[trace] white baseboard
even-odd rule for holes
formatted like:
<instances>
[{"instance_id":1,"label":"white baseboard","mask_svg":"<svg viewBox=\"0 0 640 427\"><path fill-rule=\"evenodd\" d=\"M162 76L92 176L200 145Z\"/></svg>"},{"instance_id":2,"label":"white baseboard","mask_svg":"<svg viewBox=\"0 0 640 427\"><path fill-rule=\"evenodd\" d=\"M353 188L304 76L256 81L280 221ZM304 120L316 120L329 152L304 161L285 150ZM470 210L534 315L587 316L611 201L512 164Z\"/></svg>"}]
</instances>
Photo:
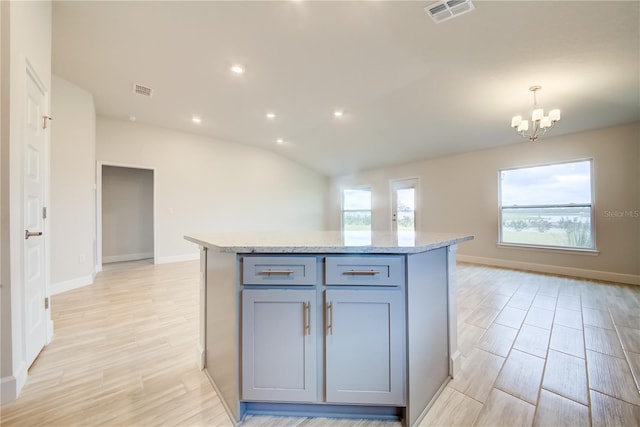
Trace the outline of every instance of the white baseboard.
<instances>
[{"instance_id":1,"label":"white baseboard","mask_svg":"<svg viewBox=\"0 0 640 427\"><path fill-rule=\"evenodd\" d=\"M174 256L158 257L157 264L161 264L178 262L198 260L200 259L200 252L193 253Z\"/></svg>"},{"instance_id":2,"label":"white baseboard","mask_svg":"<svg viewBox=\"0 0 640 427\"><path fill-rule=\"evenodd\" d=\"M16 375L14 375L0 378L0 404L3 404L16 400L27 379L27 371L24 367L24 363L22 363Z\"/></svg>"},{"instance_id":3,"label":"white baseboard","mask_svg":"<svg viewBox=\"0 0 640 427\"><path fill-rule=\"evenodd\" d=\"M94 280L94 275L89 275L83 276L73 279L65 281L52 284L50 290L50 294L53 295L57 294L78 288L89 285L93 284Z\"/></svg>"},{"instance_id":4,"label":"white baseboard","mask_svg":"<svg viewBox=\"0 0 640 427\"><path fill-rule=\"evenodd\" d=\"M149 252L145 253L137 253L127 254L108 256L103 256L102 259L103 264L107 263L122 262L153 258L154 256L153 252Z\"/></svg>"},{"instance_id":5,"label":"white baseboard","mask_svg":"<svg viewBox=\"0 0 640 427\"><path fill-rule=\"evenodd\" d=\"M203 370L205 367L205 351L203 347L199 344L198 343L197 350L197 362L200 370Z\"/></svg>"},{"instance_id":6,"label":"white baseboard","mask_svg":"<svg viewBox=\"0 0 640 427\"><path fill-rule=\"evenodd\" d=\"M17 389L17 383L15 377L10 376L0 378L0 403L3 405L16 399L19 391Z\"/></svg>"},{"instance_id":7,"label":"white baseboard","mask_svg":"<svg viewBox=\"0 0 640 427\"><path fill-rule=\"evenodd\" d=\"M640 285L640 275L627 274L569 267L524 262L474 256L458 254L457 261L507 268L526 270L530 271L553 274L591 279L636 285Z\"/></svg>"}]
</instances>

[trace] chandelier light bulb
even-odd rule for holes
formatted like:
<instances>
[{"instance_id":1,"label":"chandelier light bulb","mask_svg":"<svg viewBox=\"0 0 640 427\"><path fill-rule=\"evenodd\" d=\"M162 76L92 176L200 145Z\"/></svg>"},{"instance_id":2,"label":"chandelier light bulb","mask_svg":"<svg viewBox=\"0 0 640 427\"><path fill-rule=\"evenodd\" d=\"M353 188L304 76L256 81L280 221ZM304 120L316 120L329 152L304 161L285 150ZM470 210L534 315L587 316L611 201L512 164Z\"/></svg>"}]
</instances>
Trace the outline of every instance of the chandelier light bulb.
<instances>
[{"instance_id":1,"label":"chandelier light bulb","mask_svg":"<svg viewBox=\"0 0 640 427\"><path fill-rule=\"evenodd\" d=\"M550 111L549 112L549 118L551 121L552 122L556 122L560 120L561 113L559 109L555 109Z\"/></svg>"},{"instance_id":2,"label":"chandelier light bulb","mask_svg":"<svg viewBox=\"0 0 640 427\"><path fill-rule=\"evenodd\" d=\"M532 121L537 121L541 120L544 116L544 112L542 108L538 108L538 109L533 110L532 117Z\"/></svg>"},{"instance_id":3,"label":"chandelier light bulb","mask_svg":"<svg viewBox=\"0 0 640 427\"><path fill-rule=\"evenodd\" d=\"M522 121L522 116L519 115L517 116L512 117L511 126L512 128L516 128L519 127L519 126Z\"/></svg>"},{"instance_id":4,"label":"chandelier light bulb","mask_svg":"<svg viewBox=\"0 0 640 427\"><path fill-rule=\"evenodd\" d=\"M517 129L519 132L523 132L528 130L529 128L529 124L528 120L522 120Z\"/></svg>"},{"instance_id":5,"label":"chandelier light bulb","mask_svg":"<svg viewBox=\"0 0 640 427\"><path fill-rule=\"evenodd\" d=\"M550 116L544 116L540 121L540 128L546 129L547 128L551 127L551 121L549 117Z\"/></svg>"}]
</instances>

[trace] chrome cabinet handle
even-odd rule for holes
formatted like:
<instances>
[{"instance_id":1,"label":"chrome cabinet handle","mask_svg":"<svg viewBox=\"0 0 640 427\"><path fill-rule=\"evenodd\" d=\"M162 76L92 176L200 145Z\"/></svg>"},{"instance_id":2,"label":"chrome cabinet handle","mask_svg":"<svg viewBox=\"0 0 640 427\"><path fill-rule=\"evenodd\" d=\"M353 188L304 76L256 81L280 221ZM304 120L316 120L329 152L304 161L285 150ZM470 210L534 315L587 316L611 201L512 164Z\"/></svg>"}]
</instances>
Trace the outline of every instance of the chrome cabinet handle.
<instances>
[{"instance_id":1,"label":"chrome cabinet handle","mask_svg":"<svg viewBox=\"0 0 640 427\"><path fill-rule=\"evenodd\" d=\"M326 320L327 324L326 329L326 334L328 335L332 335L333 333L333 306L332 302L327 302L326 305Z\"/></svg>"},{"instance_id":2,"label":"chrome cabinet handle","mask_svg":"<svg viewBox=\"0 0 640 427\"><path fill-rule=\"evenodd\" d=\"M27 229L26 231L25 229L25 239L29 239L31 237L41 236L44 233L42 232L32 232Z\"/></svg>"},{"instance_id":3,"label":"chrome cabinet handle","mask_svg":"<svg viewBox=\"0 0 640 427\"><path fill-rule=\"evenodd\" d=\"M274 270L268 269L270 270L263 270L258 274L263 275L290 275L294 273L294 271L290 270Z\"/></svg>"},{"instance_id":4,"label":"chrome cabinet handle","mask_svg":"<svg viewBox=\"0 0 640 427\"><path fill-rule=\"evenodd\" d=\"M374 270L350 270L343 272L343 274L348 275L364 275L371 276L375 275L380 274L380 271Z\"/></svg>"},{"instance_id":5,"label":"chrome cabinet handle","mask_svg":"<svg viewBox=\"0 0 640 427\"><path fill-rule=\"evenodd\" d=\"M310 306L310 302L307 302L303 304L304 321L304 331L303 335L311 335L311 323Z\"/></svg>"}]
</instances>

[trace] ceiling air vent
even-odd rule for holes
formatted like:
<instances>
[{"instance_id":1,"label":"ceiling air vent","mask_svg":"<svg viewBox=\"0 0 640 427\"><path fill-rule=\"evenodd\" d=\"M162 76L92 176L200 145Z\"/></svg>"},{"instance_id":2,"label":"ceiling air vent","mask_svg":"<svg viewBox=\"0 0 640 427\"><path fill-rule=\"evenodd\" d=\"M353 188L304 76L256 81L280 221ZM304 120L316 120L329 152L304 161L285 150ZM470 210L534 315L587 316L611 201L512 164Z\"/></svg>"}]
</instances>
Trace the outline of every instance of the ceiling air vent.
<instances>
[{"instance_id":1,"label":"ceiling air vent","mask_svg":"<svg viewBox=\"0 0 640 427\"><path fill-rule=\"evenodd\" d=\"M138 84L133 84L133 93L148 97L152 97L153 93L153 89L149 87Z\"/></svg>"},{"instance_id":2,"label":"ceiling air vent","mask_svg":"<svg viewBox=\"0 0 640 427\"><path fill-rule=\"evenodd\" d=\"M439 23L460 15L471 11L475 9L474 5L472 4L471 0L442 0L428 6L423 10L437 23Z\"/></svg>"}]
</instances>

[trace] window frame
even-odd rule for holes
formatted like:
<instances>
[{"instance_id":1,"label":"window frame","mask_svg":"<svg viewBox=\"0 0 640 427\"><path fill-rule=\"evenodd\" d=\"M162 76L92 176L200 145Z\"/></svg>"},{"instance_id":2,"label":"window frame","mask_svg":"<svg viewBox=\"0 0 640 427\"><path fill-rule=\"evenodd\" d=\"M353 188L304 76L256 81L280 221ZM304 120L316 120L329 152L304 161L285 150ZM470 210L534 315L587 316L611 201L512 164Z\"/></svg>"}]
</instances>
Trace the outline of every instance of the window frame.
<instances>
[{"instance_id":1,"label":"window frame","mask_svg":"<svg viewBox=\"0 0 640 427\"><path fill-rule=\"evenodd\" d=\"M576 159L512 167L507 167L499 169L497 174L498 182L498 246L551 251L570 252L597 254L596 233L595 185L594 158L582 158ZM502 173L506 171L576 163L581 163L583 162L589 162L590 176L590 195L591 203L567 204L552 204L502 206ZM568 207L590 207L590 225L591 247L582 247L527 243L505 242L503 239L503 209L552 208L565 208Z\"/></svg>"},{"instance_id":2,"label":"window frame","mask_svg":"<svg viewBox=\"0 0 640 427\"><path fill-rule=\"evenodd\" d=\"M340 190L340 198L341 202L340 211L340 215L341 231L345 233L345 224L344 217L345 212L368 212L372 223L373 217L372 218L373 206L373 192L371 186L365 185L355 186L342 187ZM370 196L370 209L366 210L362 209L351 209L345 210L345 190L357 190L361 191L365 190L369 192ZM373 230L372 229L372 224L371 222L369 231Z\"/></svg>"}]
</instances>

